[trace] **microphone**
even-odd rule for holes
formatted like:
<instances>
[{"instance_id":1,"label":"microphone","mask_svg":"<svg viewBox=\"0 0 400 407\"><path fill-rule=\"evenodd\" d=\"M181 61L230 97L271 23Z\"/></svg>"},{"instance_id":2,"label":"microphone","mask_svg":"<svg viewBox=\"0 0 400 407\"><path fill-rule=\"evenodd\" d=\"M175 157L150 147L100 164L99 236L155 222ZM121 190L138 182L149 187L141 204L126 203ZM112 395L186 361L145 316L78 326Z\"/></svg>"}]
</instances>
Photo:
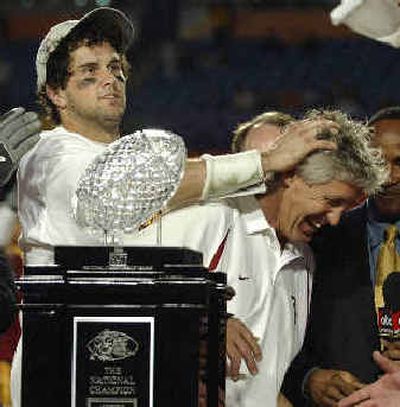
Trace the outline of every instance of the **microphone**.
<instances>
[{"instance_id":1,"label":"microphone","mask_svg":"<svg viewBox=\"0 0 400 407\"><path fill-rule=\"evenodd\" d=\"M389 339L389 340L393 337L393 333L392 312L387 307L383 307L378 309L378 323L379 337L382 339Z\"/></svg>"},{"instance_id":2,"label":"microphone","mask_svg":"<svg viewBox=\"0 0 400 407\"><path fill-rule=\"evenodd\" d=\"M400 272L393 272L388 275L383 284L382 290L385 307L382 312L383 322L387 322L388 317L390 316L391 334L390 332L389 339L396 340L400 339ZM382 335L384 332L389 327L380 324L380 334L382 328ZM381 310L379 310L379 314L381 314Z\"/></svg>"}]
</instances>

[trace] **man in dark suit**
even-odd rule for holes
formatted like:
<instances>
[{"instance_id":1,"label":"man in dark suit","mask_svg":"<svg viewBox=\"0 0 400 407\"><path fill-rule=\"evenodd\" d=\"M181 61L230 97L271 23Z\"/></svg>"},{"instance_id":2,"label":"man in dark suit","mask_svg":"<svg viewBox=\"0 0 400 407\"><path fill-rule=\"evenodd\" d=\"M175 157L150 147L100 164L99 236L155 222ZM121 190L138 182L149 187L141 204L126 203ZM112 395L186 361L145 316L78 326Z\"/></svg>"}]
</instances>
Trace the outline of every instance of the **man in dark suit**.
<instances>
[{"instance_id":1,"label":"man in dark suit","mask_svg":"<svg viewBox=\"0 0 400 407\"><path fill-rule=\"evenodd\" d=\"M391 224L396 225L398 231L400 224L400 106L380 110L370 119L370 125L374 127L373 143L381 147L390 168L390 178L381 193L367 200L363 205L344 215L339 226L325 229L314 243L317 265L314 283L309 326L304 347L287 374L283 388L284 392L296 407L306 405L334 406L339 400L360 388L362 384L375 381L380 373L372 357L372 352L380 348L374 298L374 286L377 258L386 227ZM393 360L400 360L400 344L398 340L387 345L383 354ZM398 253L400 246L398 235L395 242Z\"/></svg>"}]
</instances>

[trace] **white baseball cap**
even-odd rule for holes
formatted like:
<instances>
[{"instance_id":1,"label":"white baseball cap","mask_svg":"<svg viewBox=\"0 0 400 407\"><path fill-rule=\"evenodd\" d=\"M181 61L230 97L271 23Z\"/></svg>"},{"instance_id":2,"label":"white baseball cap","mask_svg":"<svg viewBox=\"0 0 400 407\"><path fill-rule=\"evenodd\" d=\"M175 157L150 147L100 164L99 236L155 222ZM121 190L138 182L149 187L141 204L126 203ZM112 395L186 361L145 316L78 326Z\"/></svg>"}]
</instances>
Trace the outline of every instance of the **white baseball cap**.
<instances>
[{"instance_id":1,"label":"white baseball cap","mask_svg":"<svg viewBox=\"0 0 400 407\"><path fill-rule=\"evenodd\" d=\"M80 29L86 26L94 26L99 30L114 33L119 33L121 40L121 44L123 51L127 50L133 39L134 33L134 28L131 22L125 14L117 9L106 7L99 7L84 15L80 20L68 20L53 26L41 43L38 50L36 58L37 87L38 91L47 82L47 63L50 56L57 48L62 40L79 27Z\"/></svg>"}]
</instances>

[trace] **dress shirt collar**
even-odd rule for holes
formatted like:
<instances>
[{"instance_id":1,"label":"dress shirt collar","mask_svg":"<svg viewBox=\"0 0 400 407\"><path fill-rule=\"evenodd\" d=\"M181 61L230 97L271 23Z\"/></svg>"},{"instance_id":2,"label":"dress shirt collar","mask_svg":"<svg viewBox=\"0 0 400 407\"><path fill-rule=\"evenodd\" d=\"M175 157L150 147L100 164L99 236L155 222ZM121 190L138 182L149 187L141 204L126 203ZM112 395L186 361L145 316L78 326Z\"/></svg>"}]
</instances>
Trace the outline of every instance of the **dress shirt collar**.
<instances>
[{"instance_id":1,"label":"dress shirt collar","mask_svg":"<svg viewBox=\"0 0 400 407\"><path fill-rule=\"evenodd\" d=\"M265 232L263 231L268 231L276 237L276 233L274 229L270 226L263 213L255 197L253 196L247 196L243 197L239 197L234 200L236 206L240 212L244 227L247 234L250 235Z\"/></svg>"},{"instance_id":2,"label":"dress shirt collar","mask_svg":"<svg viewBox=\"0 0 400 407\"><path fill-rule=\"evenodd\" d=\"M257 200L254 196L245 196L241 197L234 198L235 205L241 213L241 218L247 235L263 234L268 239L269 243L273 244L280 248L279 241L275 230L268 222ZM287 242L284 247L283 254L284 252L287 262L299 257L304 257L303 251L304 247L304 243L295 243Z\"/></svg>"}]
</instances>

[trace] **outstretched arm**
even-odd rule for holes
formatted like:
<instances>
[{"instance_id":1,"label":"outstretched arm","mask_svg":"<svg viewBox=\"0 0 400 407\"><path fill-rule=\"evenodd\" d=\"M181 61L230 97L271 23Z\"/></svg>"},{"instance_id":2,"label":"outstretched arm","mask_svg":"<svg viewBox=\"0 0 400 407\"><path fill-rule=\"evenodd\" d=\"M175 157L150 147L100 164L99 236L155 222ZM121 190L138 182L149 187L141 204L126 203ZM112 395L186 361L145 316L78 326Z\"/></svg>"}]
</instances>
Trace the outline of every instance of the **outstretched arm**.
<instances>
[{"instance_id":1,"label":"outstretched arm","mask_svg":"<svg viewBox=\"0 0 400 407\"><path fill-rule=\"evenodd\" d=\"M337 130L337 125L331 121L320 119L300 121L289 125L268 151L259 152L255 151L249 151L242 153L212 157L207 155L199 159L189 159L186 164L184 177L175 195L169 203L170 209L184 204L193 203L202 200L219 198L244 188L262 183L269 173L290 171L307 156L314 151L323 149L332 150L336 148L335 143L325 140L319 140L318 135L322 132L328 130L333 131Z\"/></svg>"}]
</instances>

